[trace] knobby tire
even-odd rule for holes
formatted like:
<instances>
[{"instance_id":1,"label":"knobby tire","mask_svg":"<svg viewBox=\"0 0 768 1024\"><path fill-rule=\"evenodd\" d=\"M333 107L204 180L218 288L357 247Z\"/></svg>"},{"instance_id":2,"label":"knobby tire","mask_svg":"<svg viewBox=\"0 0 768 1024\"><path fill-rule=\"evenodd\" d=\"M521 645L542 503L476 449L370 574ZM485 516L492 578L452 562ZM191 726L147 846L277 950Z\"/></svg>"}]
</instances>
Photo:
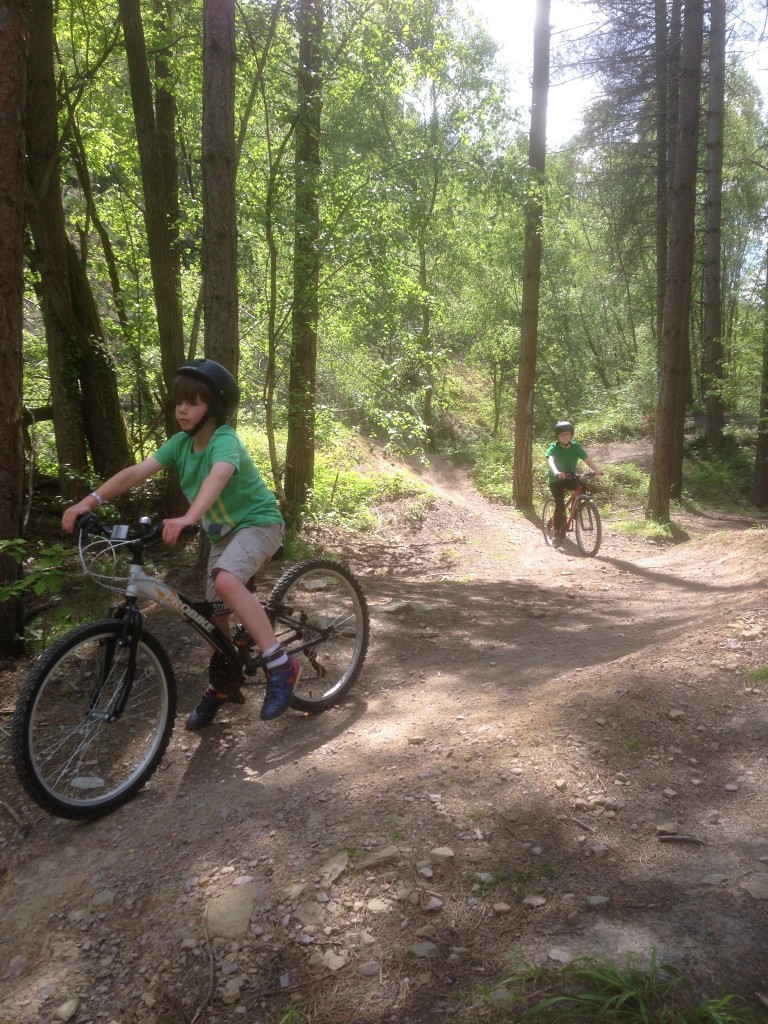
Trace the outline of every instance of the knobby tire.
<instances>
[{"instance_id":1,"label":"knobby tire","mask_svg":"<svg viewBox=\"0 0 768 1024\"><path fill-rule=\"evenodd\" d=\"M576 538L579 549L584 556L593 557L597 554L601 544L602 530L600 514L596 505L590 498L579 498L575 518Z\"/></svg>"},{"instance_id":2,"label":"knobby tire","mask_svg":"<svg viewBox=\"0 0 768 1024\"><path fill-rule=\"evenodd\" d=\"M546 544L551 547L554 543L554 521L555 505L554 498L548 498L545 502L542 514L542 527Z\"/></svg>"},{"instance_id":3,"label":"knobby tire","mask_svg":"<svg viewBox=\"0 0 768 1024\"><path fill-rule=\"evenodd\" d=\"M370 630L369 611L364 593L352 573L342 565L330 559L313 558L290 569L275 584L267 603L273 619L277 638L301 664L301 676L295 688L291 707L306 712L321 712L339 703L348 692L360 674L368 649Z\"/></svg>"},{"instance_id":4,"label":"knobby tire","mask_svg":"<svg viewBox=\"0 0 768 1024\"><path fill-rule=\"evenodd\" d=\"M22 688L12 722L11 735L14 766L24 790L42 809L68 819L93 819L101 817L132 798L143 787L159 765L170 740L176 712L176 685L173 669L158 639L143 629L137 648L134 678L124 712L114 721L107 720L126 683L129 647L118 644L124 629L122 622L105 620L77 628L51 646L33 667Z\"/></svg>"}]
</instances>

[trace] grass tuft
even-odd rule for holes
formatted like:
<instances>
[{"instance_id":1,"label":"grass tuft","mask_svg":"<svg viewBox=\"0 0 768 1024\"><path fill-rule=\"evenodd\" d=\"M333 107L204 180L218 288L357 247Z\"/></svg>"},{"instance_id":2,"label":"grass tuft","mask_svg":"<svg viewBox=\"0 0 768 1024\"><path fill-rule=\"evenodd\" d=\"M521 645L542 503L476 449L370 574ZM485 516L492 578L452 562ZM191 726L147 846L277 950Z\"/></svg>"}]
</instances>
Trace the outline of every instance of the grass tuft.
<instances>
[{"instance_id":1,"label":"grass tuft","mask_svg":"<svg viewBox=\"0 0 768 1024\"><path fill-rule=\"evenodd\" d=\"M674 1024L753 1024L756 1020L755 1012L740 998L729 995L716 999L697 1000L692 984L680 970L669 964L659 964L654 950L648 967L640 967L631 956L623 966L607 958L579 958L562 968L548 967L537 971L516 969L497 985L509 990L508 1008L512 1003L521 1013L520 1020L534 1024Z\"/></svg>"},{"instance_id":2,"label":"grass tuft","mask_svg":"<svg viewBox=\"0 0 768 1024\"><path fill-rule=\"evenodd\" d=\"M759 685L768 683L768 665L764 665L747 671L747 681L753 685Z\"/></svg>"}]
</instances>

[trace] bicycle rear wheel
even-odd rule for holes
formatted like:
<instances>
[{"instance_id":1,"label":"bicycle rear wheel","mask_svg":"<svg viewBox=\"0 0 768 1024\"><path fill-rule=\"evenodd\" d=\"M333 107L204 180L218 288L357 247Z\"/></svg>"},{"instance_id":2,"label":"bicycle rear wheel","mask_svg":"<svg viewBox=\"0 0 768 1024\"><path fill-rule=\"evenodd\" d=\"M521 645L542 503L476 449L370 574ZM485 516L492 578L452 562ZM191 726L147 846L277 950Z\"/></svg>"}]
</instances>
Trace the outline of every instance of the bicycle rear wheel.
<instances>
[{"instance_id":1,"label":"bicycle rear wheel","mask_svg":"<svg viewBox=\"0 0 768 1024\"><path fill-rule=\"evenodd\" d=\"M553 498L548 498L544 504L542 514L542 527L545 541L548 546L553 546L555 533L554 528L554 521L555 503Z\"/></svg>"},{"instance_id":2,"label":"bicycle rear wheel","mask_svg":"<svg viewBox=\"0 0 768 1024\"><path fill-rule=\"evenodd\" d=\"M308 712L321 712L338 703L350 689L361 671L368 649L370 625L369 612L362 588L350 571L331 559L309 559L287 571L275 584L266 606L273 620L277 638L301 665L301 677L296 685L291 707Z\"/></svg>"},{"instance_id":3,"label":"bicycle rear wheel","mask_svg":"<svg viewBox=\"0 0 768 1024\"><path fill-rule=\"evenodd\" d=\"M600 548L602 533L600 514L596 505L590 498L579 498L575 515L576 540L581 553L586 556L595 556Z\"/></svg>"},{"instance_id":4,"label":"bicycle rear wheel","mask_svg":"<svg viewBox=\"0 0 768 1024\"><path fill-rule=\"evenodd\" d=\"M93 819L105 815L134 796L155 771L167 747L173 729L176 710L176 687L172 667L160 643L144 629L138 644L133 680L128 679L129 645L120 645L125 627L117 620L105 620L75 629L52 646L34 666L22 688L12 722L12 748L15 770L27 794L46 811L69 819ZM127 703L120 717L109 720L126 686L131 687Z\"/></svg>"}]
</instances>

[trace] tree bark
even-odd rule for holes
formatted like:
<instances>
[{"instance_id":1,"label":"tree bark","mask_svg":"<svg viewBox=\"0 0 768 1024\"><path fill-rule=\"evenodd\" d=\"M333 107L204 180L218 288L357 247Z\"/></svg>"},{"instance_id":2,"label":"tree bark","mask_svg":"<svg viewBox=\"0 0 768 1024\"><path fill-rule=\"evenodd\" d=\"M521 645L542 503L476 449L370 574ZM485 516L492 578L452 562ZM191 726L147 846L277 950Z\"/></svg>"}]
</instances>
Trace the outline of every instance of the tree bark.
<instances>
[{"instance_id":1,"label":"tree bark","mask_svg":"<svg viewBox=\"0 0 768 1024\"><path fill-rule=\"evenodd\" d=\"M34 244L33 260L40 277L41 306L46 330L51 388L62 492L65 498L80 497L88 474L87 451L90 447L94 472L101 477L110 475L133 460L121 411L114 366L107 349L100 318L86 271L67 233L61 194L54 54L53 8L50 0L36 0L31 9L27 89L28 217Z\"/></svg>"},{"instance_id":2,"label":"tree bark","mask_svg":"<svg viewBox=\"0 0 768 1024\"><path fill-rule=\"evenodd\" d=\"M322 67L321 52L324 19L323 0L299 0L298 27L299 37L298 86L295 163L295 193L294 292L289 386L285 489L287 503L286 514L291 525L298 523L303 505L314 481L314 443L318 301L320 262L319 180L321 167L320 135L322 111Z\"/></svg>"},{"instance_id":3,"label":"tree bark","mask_svg":"<svg viewBox=\"0 0 768 1024\"><path fill-rule=\"evenodd\" d=\"M164 148L160 140L154 105L140 5L140 0L120 0L119 7L123 29L144 196L144 216L160 342L163 383L168 394L174 374L185 358L179 258L173 204L167 193L167 175L163 159ZM172 410L166 400L165 413L167 433L175 432L176 425Z\"/></svg>"},{"instance_id":4,"label":"tree bark","mask_svg":"<svg viewBox=\"0 0 768 1024\"><path fill-rule=\"evenodd\" d=\"M0 465L0 541L17 539L23 534L24 468L22 400L23 386L23 267L24 207L26 63L29 33L29 3L24 0L1 0L0 5L0 179L0 373L3 383L0 393L0 433L3 455ZM0 654L12 655L18 654L23 627L23 609L20 597L0 602ZM20 563L0 552L0 586L14 583L20 577Z\"/></svg>"},{"instance_id":5,"label":"tree bark","mask_svg":"<svg viewBox=\"0 0 768 1024\"><path fill-rule=\"evenodd\" d=\"M722 293L721 248L723 160L723 137L725 94L726 20L725 0L710 0L709 63L709 75L707 127L706 243L705 274L704 381L706 412L706 435L710 446L717 447L722 444L724 421L724 406L721 387L724 377L724 353L722 335Z\"/></svg>"},{"instance_id":6,"label":"tree bark","mask_svg":"<svg viewBox=\"0 0 768 1024\"><path fill-rule=\"evenodd\" d=\"M670 500L673 484L681 474L686 360L689 338L694 250L697 155L703 26L703 0L686 0L684 10L678 129L673 190L670 203L669 252L659 367L659 388L648 504L648 515L660 522L669 522Z\"/></svg>"},{"instance_id":7,"label":"tree bark","mask_svg":"<svg viewBox=\"0 0 768 1024\"><path fill-rule=\"evenodd\" d=\"M668 236L668 191L669 103L669 36L667 24L667 0L655 0L655 37L656 59L655 93L656 101L656 320L656 332L657 348L662 332Z\"/></svg>"},{"instance_id":8,"label":"tree bark","mask_svg":"<svg viewBox=\"0 0 768 1024\"><path fill-rule=\"evenodd\" d=\"M768 506L768 247L766 247L765 260L765 283L763 293L763 342L761 390L756 449L750 500L758 507Z\"/></svg>"},{"instance_id":9,"label":"tree bark","mask_svg":"<svg viewBox=\"0 0 768 1024\"><path fill-rule=\"evenodd\" d=\"M286 507L282 464L278 452L275 430L275 396L277 381L277 345L286 321L282 316L278 324L279 291L278 286L279 252L275 227L276 196L284 157L294 133L294 124L287 127L278 145L274 146L264 71L269 51L276 34L283 7L283 0L273 0L267 33L262 48L258 51L252 37L251 44L258 56L256 72L238 134L236 149L238 165L250 121L250 115L255 98L259 95L264 109L267 162L264 204L264 229L267 248L267 314L266 318L267 356L262 393L265 418L265 428L269 453L272 483L281 505Z\"/></svg>"},{"instance_id":10,"label":"tree bark","mask_svg":"<svg viewBox=\"0 0 768 1024\"><path fill-rule=\"evenodd\" d=\"M203 190L203 299L205 330L205 353L237 375L239 356L238 331L238 287L236 203L235 199L236 163L234 116L235 92L235 0L204 0L202 168Z\"/></svg>"},{"instance_id":11,"label":"tree bark","mask_svg":"<svg viewBox=\"0 0 768 1024\"><path fill-rule=\"evenodd\" d=\"M529 144L529 165L535 188L535 196L531 199L526 218L520 353L518 376L514 457L513 494L516 507L531 508L533 500L533 480L532 447L534 419L534 404L542 249L543 194L546 153L546 131L550 54L550 0L537 0L534 34L534 52L531 121Z\"/></svg>"}]
</instances>

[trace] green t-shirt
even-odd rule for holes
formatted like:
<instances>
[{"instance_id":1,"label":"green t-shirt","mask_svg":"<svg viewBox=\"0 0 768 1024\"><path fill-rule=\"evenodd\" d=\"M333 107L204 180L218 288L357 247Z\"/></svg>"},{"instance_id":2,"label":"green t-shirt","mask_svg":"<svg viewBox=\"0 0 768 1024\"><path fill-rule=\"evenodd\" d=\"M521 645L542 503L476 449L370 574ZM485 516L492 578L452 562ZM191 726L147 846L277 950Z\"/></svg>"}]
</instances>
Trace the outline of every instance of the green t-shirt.
<instances>
[{"instance_id":1,"label":"green t-shirt","mask_svg":"<svg viewBox=\"0 0 768 1024\"><path fill-rule=\"evenodd\" d=\"M203 482L217 463L226 462L235 466L235 472L225 485L220 495L202 519L201 524L213 544L222 539L230 533L246 526L260 526L283 523L275 496L265 483L243 443L233 428L225 425L217 428L207 446L199 452L193 451L193 439L183 432L179 432L166 441L154 455L163 466L178 470L182 492L190 503L195 499Z\"/></svg>"},{"instance_id":2,"label":"green t-shirt","mask_svg":"<svg viewBox=\"0 0 768 1024\"><path fill-rule=\"evenodd\" d=\"M548 461L550 456L554 456L554 462L560 472L574 474L580 460L586 461L588 455L582 446L575 441L571 441L567 448L563 447L559 441L554 441L548 448L546 457L548 464L548 477L550 481L556 478L551 469Z\"/></svg>"}]
</instances>

